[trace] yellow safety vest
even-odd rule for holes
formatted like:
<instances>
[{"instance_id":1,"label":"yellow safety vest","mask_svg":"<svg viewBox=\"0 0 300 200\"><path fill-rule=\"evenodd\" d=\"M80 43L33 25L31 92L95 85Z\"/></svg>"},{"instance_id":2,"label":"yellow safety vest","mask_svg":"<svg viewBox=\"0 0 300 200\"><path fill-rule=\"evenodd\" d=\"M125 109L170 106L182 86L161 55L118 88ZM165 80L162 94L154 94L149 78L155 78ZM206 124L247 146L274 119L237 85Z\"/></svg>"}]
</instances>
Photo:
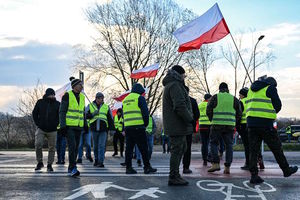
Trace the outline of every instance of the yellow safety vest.
<instances>
[{"instance_id":1,"label":"yellow safety vest","mask_svg":"<svg viewBox=\"0 0 300 200\"><path fill-rule=\"evenodd\" d=\"M124 125L126 127L141 125L144 125L144 121L143 120L141 111L138 105L138 99L140 95L136 93L130 93L122 102L123 106L123 109Z\"/></svg>"},{"instance_id":2,"label":"yellow safety vest","mask_svg":"<svg viewBox=\"0 0 300 200\"><path fill-rule=\"evenodd\" d=\"M234 101L234 97L230 94L225 92L223 93L218 93L217 96L217 105L215 109L214 107L213 114L212 125L226 125L235 126L236 120L235 115L236 117L236 112L234 108L233 107Z\"/></svg>"},{"instance_id":3,"label":"yellow safety vest","mask_svg":"<svg viewBox=\"0 0 300 200\"><path fill-rule=\"evenodd\" d=\"M99 119L105 122L107 127L108 127L107 115L109 108L107 104L104 104L100 107L99 114L94 116L93 118L89 120L89 124L91 124L98 119ZM90 113L92 113L96 111L97 107L98 106L94 103L90 104L89 105Z\"/></svg>"},{"instance_id":4,"label":"yellow safety vest","mask_svg":"<svg viewBox=\"0 0 300 200\"><path fill-rule=\"evenodd\" d=\"M206 114L206 110L208 102L206 101L202 101L204 102L201 102L198 106L200 112L199 125L211 125L211 121L210 123L208 116Z\"/></svg>"},{"instance_id":5,"label":"yellow safety vest","mask_svg":"<svg viewBox=\"0 0 300 200\"><path fill-rule=\"evenodd\" d=\"M149 116L149 123L146 129L146 131L148 134L152 134L153 126L153 121L151 116Z\"/></svg>"},{"instance_id":6,"label":"yellow safety vest","mask_svg":"<svg viewBox=\"0 0 300 200\"><path fill-rule=\"evenodd\" d=\"M114 121L115 129L119 131L120 132L124 131L123 130L123 120L122 115L119 119L117 114L116 116L115 114Z\"/></svg>"},{"instance_id":7,"label":"yellow safety vest","mask_svg":"<svg viewBox=\"0 0 300 200\"><path fill-rule=\"evenodd\" d=\"M242 124L246 124L247 123L246 116L246 111L247 107L246 109L246 103L245 103L247 98L246 97L240 100L242 102L244 109L242 113L241 125Z\"/></svg>"},{"instance_id":8,"label":"yellow safety vest","mask_svg":"<svg viewBox=\"0 0 300 200\"><path fill-rule=\"evenodd\" d=\"M66 115L66 125L69 126L76 126L83 127L84 125L84 117L85 101L85 97L84 95L80 93L79 96L80 97L79 104L78 103L74 94L72 90L68 92L69 96L69 102L68 109Z\"/></svg>"}]
</instances>

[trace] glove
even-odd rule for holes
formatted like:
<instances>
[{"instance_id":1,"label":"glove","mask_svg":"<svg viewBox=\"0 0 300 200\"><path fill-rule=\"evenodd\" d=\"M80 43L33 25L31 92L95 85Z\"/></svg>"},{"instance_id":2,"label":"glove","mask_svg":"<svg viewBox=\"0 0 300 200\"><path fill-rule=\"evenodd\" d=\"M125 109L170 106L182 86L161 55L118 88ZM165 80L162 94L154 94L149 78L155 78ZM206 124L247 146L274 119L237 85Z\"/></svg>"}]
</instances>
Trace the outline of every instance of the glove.
<instances>
[{"instance_id":1,"label":"glove","mask_svg":"<svg viewBox=\"0 0 300 200\"><path fill-rule=\"evenodd\" d=\"M59 133L64 137L68 136L67 135L67 127L62 127L59 129Z\"/></svg>"}]
</instances>

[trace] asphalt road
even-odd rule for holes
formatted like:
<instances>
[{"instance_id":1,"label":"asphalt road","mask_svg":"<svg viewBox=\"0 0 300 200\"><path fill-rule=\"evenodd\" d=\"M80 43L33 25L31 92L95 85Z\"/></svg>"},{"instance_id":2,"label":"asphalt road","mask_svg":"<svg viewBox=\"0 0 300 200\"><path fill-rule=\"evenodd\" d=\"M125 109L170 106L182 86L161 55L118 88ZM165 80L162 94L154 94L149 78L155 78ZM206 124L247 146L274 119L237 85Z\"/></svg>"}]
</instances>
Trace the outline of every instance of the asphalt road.
<instances>
[{"instance_id":1,"label":"asphalt road","mask_svg":"<svg viewBox=\"0 0 300 200\"><path fill-rule=\"evenodd\" d=\"M239 152L234 152L234 161L232 165L230 175L224 175L222 171L211 174L207 172L207 167L202 166L201 156L200 152L193 152L191 167L193 174L183 176L189 181L189 185L184 187L171 187L167 185L169 168L169 155L158 152L154 152L153 157L151 161L153 166L158 168L158 174L148 175L143 174L142 167L138 167L133 159L133 165L139 173L135 175L125 175L125 168L119 165L125 159L118 157L111 157L112 152L106 152L105 168L99 168L93 167L89 161L84 159L82 164L77 166L82 175L78 178L67 177L67 164L63 165L53 165L54 173L48 173L44 167L41 173L34 172L34 168L36 164L34 152L12 152L0 151L0 199L115 199L204 199L211 200L226 199L300 199L300 172L289 178L283 178L282 173L270 152L265 152L264 156L266 169L259 173L265 180L264 184L257 186L249 184L249 173L238 169L244 164L243 153ZM287 160L292 164L300 165L300 152L286 152ZM45 151L44 156L44 164L46 164L47 153Z\"/></svg>"}]
</instances>

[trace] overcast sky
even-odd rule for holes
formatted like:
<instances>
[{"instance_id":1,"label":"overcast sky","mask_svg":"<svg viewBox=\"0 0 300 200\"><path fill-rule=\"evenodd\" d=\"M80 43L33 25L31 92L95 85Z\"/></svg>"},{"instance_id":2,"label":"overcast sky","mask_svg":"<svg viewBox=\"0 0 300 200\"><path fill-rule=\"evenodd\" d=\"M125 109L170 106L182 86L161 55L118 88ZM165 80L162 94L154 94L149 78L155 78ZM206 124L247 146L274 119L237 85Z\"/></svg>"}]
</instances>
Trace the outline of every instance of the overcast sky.
<instances>
[{"instance_id":1,"label":"overcast sky","mask_svg":"<svg viewBox=\"0 0 300 200\"><path fill-rule=\"evenodd\" d=\"M95 33L89 25L83 11L96 1L89 0L0 0L0 111L11 112L11 108L16 104L23 89L34 86L38 79L46 85L57 89L68 81L69 76L71 75L70 66L74 57L73 46L79 44L91 45L91 36ZM260 50L272 50L277 59L270 66L261 68L257 72L257 76L266 74L274 76L278 81L278 90L283 104L283 108L279 115L283 117L300 117L300 107L298 106L300 98L300 19L299 11L300 5L297 1L288 0L282 1L254 0L250 1L223 0L218 3L229 28L233 34L241 30L246 31L252 29L254 33L248 36L259 37L262 33L266 36L259 44ZM189 9L200 15L210 8L217 1L201 0L177 0L180 5ZM233 70L228 66L217 66L210 71L212 80L216 75L223 75L225 81L231 83ZM221 45L231 41L228 36L221 41L213 45Z\"/></svg>"}]
</instances>

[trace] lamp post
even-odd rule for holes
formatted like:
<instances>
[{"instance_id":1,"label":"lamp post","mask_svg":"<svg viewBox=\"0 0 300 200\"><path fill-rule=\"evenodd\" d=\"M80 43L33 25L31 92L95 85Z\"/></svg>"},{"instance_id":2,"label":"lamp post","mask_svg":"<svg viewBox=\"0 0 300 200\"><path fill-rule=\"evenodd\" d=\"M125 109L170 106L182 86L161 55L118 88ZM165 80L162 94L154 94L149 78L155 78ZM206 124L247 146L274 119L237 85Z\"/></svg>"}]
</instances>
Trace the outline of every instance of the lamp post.
<instances>
[{"instance_id":1,"label":"lamp post","mask_svg":"<svg viewBox=\"0 0 300 200\"><path fill-rule=\"evenodd\" d=\"M254 47L253 62L253 81L255 81L255 67L256 69L255 64L255 54L256 48L260 40L261 40L266 36L262 35L258 38L258 40L255 45Z\"/></svg>"}]
</instances>

